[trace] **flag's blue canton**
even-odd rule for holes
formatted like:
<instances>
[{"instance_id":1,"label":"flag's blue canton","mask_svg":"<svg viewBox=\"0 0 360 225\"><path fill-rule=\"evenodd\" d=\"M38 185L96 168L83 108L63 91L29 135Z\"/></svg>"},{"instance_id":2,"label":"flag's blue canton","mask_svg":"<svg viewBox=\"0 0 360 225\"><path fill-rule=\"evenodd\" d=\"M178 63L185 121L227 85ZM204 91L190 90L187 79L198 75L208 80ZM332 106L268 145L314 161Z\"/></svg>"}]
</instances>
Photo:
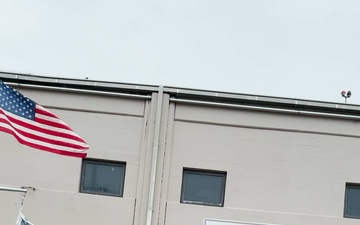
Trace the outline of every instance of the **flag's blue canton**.
<instances>
[{"instance_id":1,"label":"flag's blue canton","mask_svg":"<svg viewBox=\"0 0 360 225\"><path fill-rule=\"evenodd\" d=\"M0 80L0 106L2 109L27 119L34 120L35 116L35 109L36 103L30 99L24 96L23 95L12 88L6 85Z\"/></svg>"}]
</instances>

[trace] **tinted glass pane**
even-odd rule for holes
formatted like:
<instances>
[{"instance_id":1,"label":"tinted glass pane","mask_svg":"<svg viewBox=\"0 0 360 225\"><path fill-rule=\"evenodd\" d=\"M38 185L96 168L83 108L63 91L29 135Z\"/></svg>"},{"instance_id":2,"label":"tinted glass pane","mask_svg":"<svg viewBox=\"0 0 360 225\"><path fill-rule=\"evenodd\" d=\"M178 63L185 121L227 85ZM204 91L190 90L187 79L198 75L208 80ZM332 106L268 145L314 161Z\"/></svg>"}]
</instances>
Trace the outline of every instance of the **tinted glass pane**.
<instances>
[{"instance_id":1,"label":"tinted glass pane","mask_svg":"<svg viewBox=\"0 0 360 225\"><path fill-rule=\"evenodd\" d=\"M222 175L210 174L194 172L186 172L184 177L185 181L184 191L183 196L183 201L192 201L201 203L222 204L222 196L224 180L224 176Z\"/></svg>"},{"instance_id":2,"label":"tinted glass pane","mask_svg":"<svg viewBox=\"0 0 360 225\"><path fill-rule=\"evenodd\" d=\"M82 189L85 191L111 193L109 194L122 195L122 186L124 170L124 166L120 165L102 164L91 163L87 162L84 169L85 170L84 175L83 185Z\"/></svg>"},{"instance_id":3,"label":"tinted glass pane","mask_svg":"<svg viewBox=\"0 0 360 225\"><path fill-rule=\"evenodd\" d=\"M347 187L346 200L345 215L351 217L359 217L360 219L360 187L352 186L354 187L349 186Z\"/></svg>"}]
</instances>

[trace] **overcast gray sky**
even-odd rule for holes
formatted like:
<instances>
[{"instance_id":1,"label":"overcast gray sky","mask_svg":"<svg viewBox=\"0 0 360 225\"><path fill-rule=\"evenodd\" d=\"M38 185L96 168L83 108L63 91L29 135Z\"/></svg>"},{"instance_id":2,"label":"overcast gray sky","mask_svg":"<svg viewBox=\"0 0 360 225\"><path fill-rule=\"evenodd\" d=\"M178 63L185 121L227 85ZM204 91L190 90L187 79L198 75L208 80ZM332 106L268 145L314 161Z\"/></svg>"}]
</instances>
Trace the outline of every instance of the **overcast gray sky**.
<instances>
[{"instance_id":1,"label":"overcast gray sky","mask_svg":"<svg viewBox=\"0 0 360 225\"><path fill-rule=\"evenodd\" d=\"M198 0L69 0L0 0L0 70L70 78L80 78L131 83L162 85L211 90L336 102L345 102L339 93L343 90L350 90L354 93L347 103L360 104L360 0L354 0Z\"/></svg>"}]
</instances>

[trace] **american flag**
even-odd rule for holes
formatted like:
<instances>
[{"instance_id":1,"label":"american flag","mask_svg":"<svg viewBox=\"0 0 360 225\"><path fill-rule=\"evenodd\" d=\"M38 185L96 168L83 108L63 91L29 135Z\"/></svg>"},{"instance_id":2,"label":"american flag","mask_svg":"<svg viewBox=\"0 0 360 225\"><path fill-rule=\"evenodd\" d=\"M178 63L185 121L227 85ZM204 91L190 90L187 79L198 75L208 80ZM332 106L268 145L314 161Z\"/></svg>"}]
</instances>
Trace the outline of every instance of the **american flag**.
<instances>
[{"instance_id":1,"label":"american flag","mask_svg":"<svg viewBox=\"0 0 360 225\"><path fill-rule=\"evenodd\" d=\"M24 214L22 214L21 210L18 215L18 217L16 221L15 225L34 225L34 224L30 222L30 221L25 218Z\"/></svg>"},{"instance_id":2,"label":"american flag","mask_svg":"<svg viewBox=\"0 0 360 225\"><path fill-rule=\"evenodd\" d=\"M34 148L58 154L83 158L86 157L87 151L89 147L83 139L78 135L67 125L52 113L32 100L23 95L11 87L5 84L0 79L0 131L8 133L12 135L22 144Z\"/></svg>"}]
</instances>

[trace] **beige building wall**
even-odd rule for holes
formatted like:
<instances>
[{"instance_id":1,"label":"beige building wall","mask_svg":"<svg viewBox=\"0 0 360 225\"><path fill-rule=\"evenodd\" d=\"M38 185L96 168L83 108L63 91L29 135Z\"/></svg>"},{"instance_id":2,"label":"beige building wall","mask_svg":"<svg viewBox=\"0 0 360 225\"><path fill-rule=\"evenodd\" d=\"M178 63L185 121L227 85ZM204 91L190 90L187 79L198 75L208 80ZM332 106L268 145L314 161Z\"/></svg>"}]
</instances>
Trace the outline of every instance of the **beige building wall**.
<instances>
[{"instance_id":1,"label":"beige building wall","mask_svg":"<svg viewBox=\"0 0 360 225\"><path fill-rule=\"evenodd\" d=\"M359 132L360 128L357 121L330 118L273 113L177 104L174 117L172 140L171 144L168 148L171 152L170 172L165 225L195 224L202 224L205 218L273 224L313 225L320 224L334 225L345 224L359 224L357 219L343 219L345 186L346 182L360 183L360 153L356 146L360 146ZM205 206L179 203L181 194L182 172L184 167L223 171L227 171L227 178L224 207Z\"/></svg>"},{"instance_id":2,"label":"beige building wall","mask_svg":"<svg viewBox=\"0 0 360 225\"><path fill-rule=\"evenodd\" d=\"M73 128L91 146L87 158L126 162L125 184L123 197L117 197L79 193L82 159L67 157L28 148L19 144L11 135L0 133L1 148L0 167L0 186L33 187L24 198L23 213L36 225L46 224L59 225L67 224L86 225L110 224L131 225L203 225L206 218L216 221L241 221L246 224L311 225L358 225L360 220L343 218L345 186L346 182L360 183L360 152L357 148L360 144L360 124L357 118L350 119L280 112L269 112L253 108L249 110L213 104L206 106L195 102L181 103L173 101L177 94L165 90L164 96L155 91L142 99L129 95L104 94L40 88L35 86L17 89L53 112ZM224 207L180 203L183 168L227 171ZM0 224L14 224L22 199L22 193L0 191ZM149 204L152 165L156 167L154 179L154 202ZM158 141L155 134L157 122L160 127Z\"/></svg>"},{"instance_id":3,"label":"beige building wall","mask_svg":"<svg viewBox=\"0 0 360 225\"><path fill-rule=\"evenodd\" d=\"M141 187L146 187L145 157L146 141L152 125L148 123L152 117L150 110L151 101L128 98L103 96L74 93L49 91L30 89L17 89L24 94L50 110L62 119L87 141L91 147L88 154L87 158L101 159L126 162L126 170L124 191L123 198L79 193L81 170L81 159L77 158L62 156L33 149L20 145L12 136L5 133L0 133L0 139L3 144L0 160L0 185L34 187L35 191L29 191L24 199L23 212L34 224L51 224L55 225L66 224L114 224L115 219L125 225L133 224L135 213L136 201L141 205ZM0 224L14 224L21 202L21 193L0 192L1 199L0 203L1 209Z\"/></svg>"}]
</instances>

